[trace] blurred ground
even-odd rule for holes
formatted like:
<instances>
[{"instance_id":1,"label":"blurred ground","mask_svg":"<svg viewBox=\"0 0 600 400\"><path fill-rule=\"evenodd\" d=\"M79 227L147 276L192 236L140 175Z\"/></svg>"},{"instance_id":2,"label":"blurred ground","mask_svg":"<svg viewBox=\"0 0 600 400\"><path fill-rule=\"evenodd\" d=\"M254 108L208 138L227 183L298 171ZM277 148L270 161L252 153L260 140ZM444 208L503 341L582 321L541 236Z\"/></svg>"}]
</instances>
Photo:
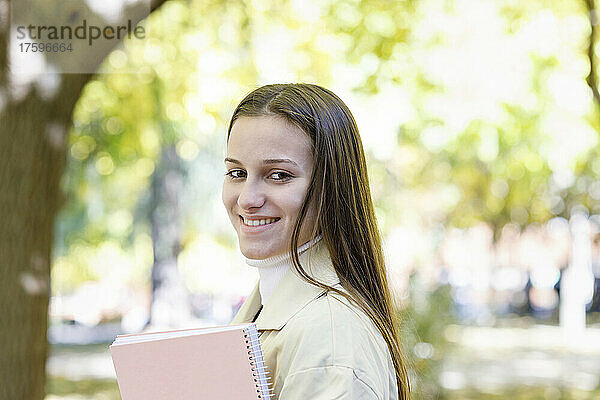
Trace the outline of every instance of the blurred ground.
<instances>
[{"instance_id":1,"label":"blurred ground","mask_svg":"<svg viewBox=\"0 0 600 400\"><path fill-rule=\"evenodd\" d=\"M565 345L560 327L539 325L528 328L513 327L497 328L450 325L444 333L453 345L443 363L440 378L444 391L444 399L595 399L600 398L600 328L588 328L585 336L577 343ZM87 345L52 345L47 367L49 376L47 400L68 399L83 399L106 400L120 399L107 343Z\"/></svg>"},{"instance_id":2,"label":"blurred ground","mask_svg":"<svg viewBox=\"0 0 600 400\"><path fill-rule=\"evenodd\" d=\"M452 326L446 331L456 344L451 349L445 359L440 378L441 383L445 390L462 392L471 390L482 393L507 395L512 389L525 391L529 388L546 388L537 398L561 398L561 392L581 393L567 398L598 398L600 381L600 329L588 329L585 336L577 343L565 344L561 327L539 325L529 328L493 328ZM583 393L596 391L596 397L585 397Z\"/></svg>"}]
</instances>

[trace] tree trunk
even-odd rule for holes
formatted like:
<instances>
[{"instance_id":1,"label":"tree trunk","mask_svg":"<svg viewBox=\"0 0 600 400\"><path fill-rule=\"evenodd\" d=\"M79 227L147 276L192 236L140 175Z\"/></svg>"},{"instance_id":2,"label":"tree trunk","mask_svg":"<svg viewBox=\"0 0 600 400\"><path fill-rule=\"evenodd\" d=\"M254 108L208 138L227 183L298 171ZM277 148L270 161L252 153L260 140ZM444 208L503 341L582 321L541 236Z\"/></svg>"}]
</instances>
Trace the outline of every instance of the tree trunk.
<instances>
[{"instance_id":1,"label":"tree trunk","mask_svg":"<svg viewBox=\"0 0 600 400\"><path fill-rule=\"evenodd\" d=\"M191 317L189 294L178 271L178 258L181 247L182 215L181 206L181 197L184 187L184 173L180 157L176 154L175 144L163 147L160 161L153 176L152 185L151 218L154 259L152 274L152 300L150 318L147 324L157 328L175 328L183 326Z\"/></svg>"},{"instance_id":2,"label":"tree trunk","mask_svg":"<svg viewBox=\"0 0 600 400\"><path fill-rule=\"evenodd\" d=\"M50 290L50 266L54 221L60 206L59 181L65 166L66 138L72 110L85 83L90 77L86 75L64 75L59 96L53 101L44 101L38 93L32 92L21 102L8 102L0 116L0 220L2 224L0 231L0 254L2 277L0 281L0 309L2 313L0 328L0 398L9 400L16 399L43 399L45 376L47 313Z\"/></svg>"},{"instance_id":3,"label":"tree trunk","mask_svg":"<svg viewBox=\"0 0 600 400\"><path fill-rule=\"evenodd\" d=\"M42 400L45 396L45 367L47 351L47 312L50 293L50 265L55 217L61 206L59 182L65 166L68 132L74 107L84 86L91 78L92 74L64 74L54 76L61 81L55 94L40 93L31 85L24 96L17 95L9 79L8 52L8 15L5 8L0 10L0 100L0 243L0 400ZM97 67L111 49L105 48L101 54L87 55L97 57ZM137 7L137 15L126 16L136 22L147 15L140 15ZM158 8L165 0L152 1L152 10Z\"/></svg>"}]
</instances>

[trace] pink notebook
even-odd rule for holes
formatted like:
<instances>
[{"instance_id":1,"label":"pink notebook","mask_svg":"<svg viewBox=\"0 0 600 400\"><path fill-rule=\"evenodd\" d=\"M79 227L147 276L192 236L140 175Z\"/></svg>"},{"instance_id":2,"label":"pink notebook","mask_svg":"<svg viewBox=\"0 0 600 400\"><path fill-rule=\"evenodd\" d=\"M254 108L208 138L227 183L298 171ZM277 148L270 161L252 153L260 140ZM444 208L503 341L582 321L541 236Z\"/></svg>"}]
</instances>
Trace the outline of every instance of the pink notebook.
<instances>
[{"instance_id":1,"label":"pink notebook","mask_svg":"<svg viewBox=\"0 0 600 400\"><path fill-rule=\"evenodd\" d=\"M250 323L220 327L191 329L117 336L110 349L121 395L123 400L186 400L211 399L234 400L271 400L270 380L263 359L255 323Z\"/></svg>"}]
</instances>

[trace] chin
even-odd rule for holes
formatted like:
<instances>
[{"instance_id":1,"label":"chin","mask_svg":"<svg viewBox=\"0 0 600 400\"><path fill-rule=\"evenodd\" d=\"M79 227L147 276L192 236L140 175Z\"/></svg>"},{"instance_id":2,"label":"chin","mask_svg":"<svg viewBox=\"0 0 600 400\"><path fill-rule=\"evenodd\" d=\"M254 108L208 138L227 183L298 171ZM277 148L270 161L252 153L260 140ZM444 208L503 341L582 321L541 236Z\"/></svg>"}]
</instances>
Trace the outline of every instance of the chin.
<instances>
[{"instance_id":1,"label":"chin","mask_svg":"<svg viewBox=\"0 0 600 400\"><path fill-rule=\"evenodd\" d=\"M247 258L252 259L265 259L282 253L284 252L276 252L269 249L267 250L263 248L246 247L241 249L242 254Z\"/></svg>"}]
</instances>

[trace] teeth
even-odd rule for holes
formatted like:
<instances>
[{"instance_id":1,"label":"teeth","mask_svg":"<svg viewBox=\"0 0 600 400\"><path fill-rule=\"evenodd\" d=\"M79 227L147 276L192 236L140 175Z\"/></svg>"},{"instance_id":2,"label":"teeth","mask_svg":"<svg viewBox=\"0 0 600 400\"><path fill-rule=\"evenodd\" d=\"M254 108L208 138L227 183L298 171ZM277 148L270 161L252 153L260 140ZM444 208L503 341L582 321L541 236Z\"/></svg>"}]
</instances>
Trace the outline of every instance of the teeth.
<instances>
[{"instance_id":1,"label":"teeth","mask_svg":"<svg viewBox=\"0 0 600 400\"><path fill-rule=\"evenodd\" d=\"M269 224L276 221L276 219L272 218L268 218L270 219L252 220L247 220L245 219L243 220L245 225L252 226L257 226Z\"/></svg>"}]
</instances>

